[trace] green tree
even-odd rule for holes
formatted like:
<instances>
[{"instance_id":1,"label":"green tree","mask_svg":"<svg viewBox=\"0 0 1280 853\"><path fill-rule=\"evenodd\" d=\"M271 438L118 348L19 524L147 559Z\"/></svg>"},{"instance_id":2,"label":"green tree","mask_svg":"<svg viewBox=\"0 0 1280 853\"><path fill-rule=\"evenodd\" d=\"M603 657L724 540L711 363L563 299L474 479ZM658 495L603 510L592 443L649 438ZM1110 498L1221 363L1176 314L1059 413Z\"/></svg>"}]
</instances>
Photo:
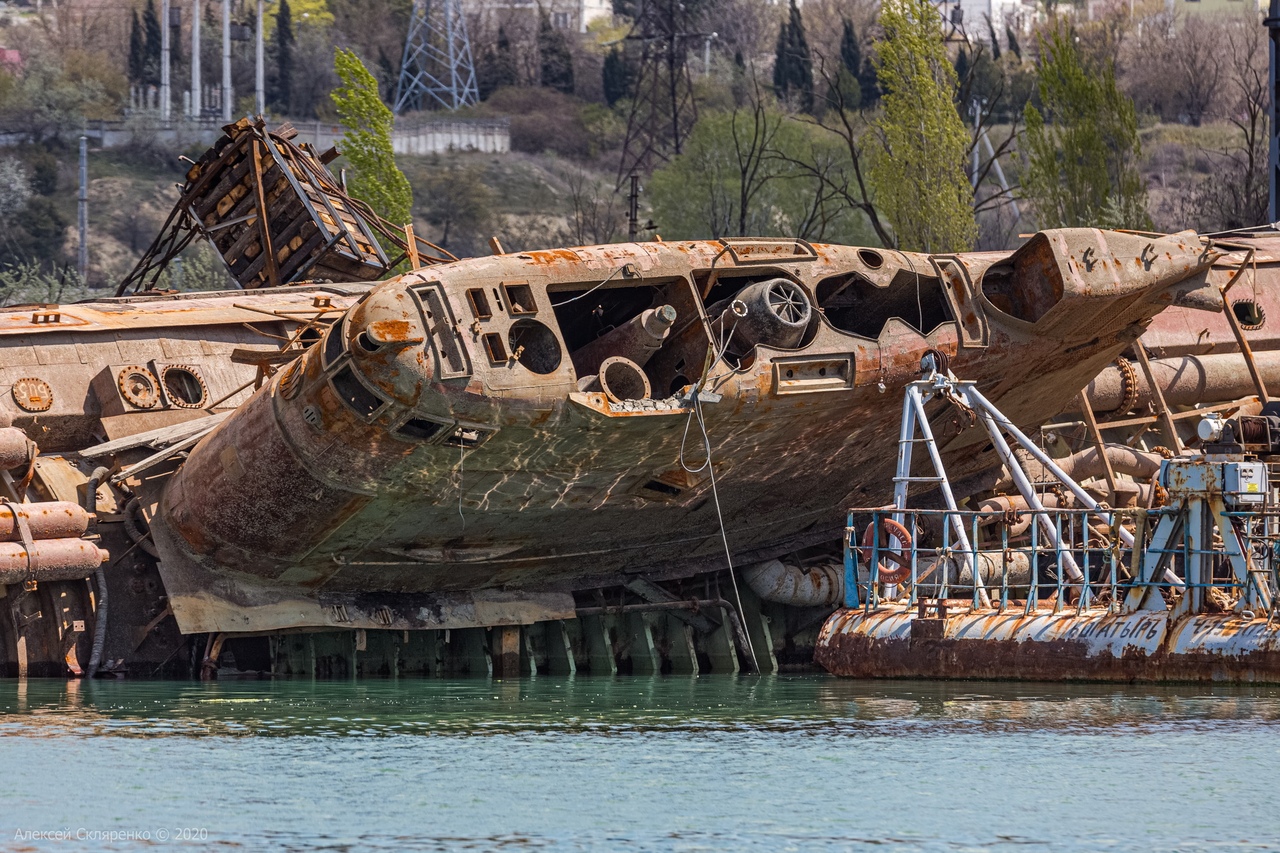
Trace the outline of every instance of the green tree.
<instances>
[{"instance_id":1,"label":"green tree","mask_svg":"<svg viewBox=\"0 0 1280 853\"><path fill-rule=\"evenodd\" d=\"M541 85L568 94L574 94L574 75L573 60L564 33L552 26L549 16L543 11L540 20L537 41L540 63Z\"/></svg>"},{"instance_id":2,"label":"green tree","mask_svg":"<svg viewBox=\"0 0 1280 853\"><path fill-rule=\"evenodd\" d=\"M146 84L158 85L160 80L160 71L162 48L162 39L161 26L155 6L154 0L147 0L143 15L144 45L145 62L144 67Z\"/></svg>"},{"instance_id":3,"label":"green tree","mask_svg":"<svg viewBox=\"0 0 1280 853\"><path fill-rule=\"evenodd\" d=\"M615 44L605 56L603 63L602 75L603 93L609 106L612 107L619 101L630 96L633 83L633 75L631 67L627 62L623 53Z\"/></svg>"},{"instance_id":4,"label":"green tree","mask_svg":"<svg viewBox=\"0 0 1280 853\"><path fill-rule=\"evenodd\" d=\"M277 109L288 114L292 101L292 85L294 40L292 17L289 0L281 0L277 14L276 28L274 36L276 59L276 72L275 101Z\"/></svg>"},{"instance_id":5,"label":"green tree","mask_svg":"<svg viewBox=\"0 0 1280 853\"><path fill-rule=\"evenodd\" d=\"M869 177L877 208L891 224L898 248L936 252L964 251L973 245L977 232L971 188L964 167L969 137L953 102L958 80L945 51L938 11L929 0L885 0L879 18L886 37L876 48L877 75L884 88L883 109L877 123L882 149L871 165Z\"/></svg>"},{"instance_id":6,"label":"green tree","mask_svg":"<svg viewBox=\"0 0 1280 853\"><path fill-rule=\"evenodd\" d=\"M1106 64L1099 75L1087 72L1082 63L1069 27L1060 26L1040 42L1039 94L1043 112L1030 102L1025 107L1027 166L1022 182L1025 194L1034 202L1041 227L1065 227L1095 225L1149 229L1145 184L1137 168L1142 154L1133 102L1118 90L1113 66Z\"/></svg>"},{"instance_id":7,"label":"green tree","mask_svg":"<svg viewBox=\"0 0 1280 853\"><path fill-rule=\"evenodd\" d=\"M863 98L858 78L864 61L861 48L851 21L845 17L842 22L842 34L839 49L840 63L833 86L839 93L829 93L828 100L835 107L845 109L859 109L862 105Z\"/></svg>"},{"instance_id":8,"label":"green tree","mask_svg":"<svg viewBox=\"0 0 1280 853\"><path fill-rule=\"evenodd\" d=\"M142 84L146 81L146 51L145 41L137 10L133 9L131 13L131 19L129 41L128 76L131 83Z\"/></svg>"},{"instance_id":9,"label":"green tree","mask_svg":"<svg viewBox=\"0 0 1280 853\"><path fill-rule=\"evenodd\" d=\"M812 112L814 101L813 66L801 15L795 0L791 0L788 20L781 25L775 51L774 82L775 94L782 100L794 99L798 108L804 112Z\"/></svg>"},{"instance_id":10,"label":"green tree","mask_svg":"<svg viewBox=\"0 0 1280 853\"><path fill-rule=\"evenodd\" d=\"M370 205L373 210L393 224L401 225L409 222L412 208L412 188L396 164L391 137L394 121L393 112L380 100L377 81L353 51L337 48L335 52L335 70L342 84L330 94L345 132L339 147L354 170L354 176L347 182L352 195Z\"/></svg>"},{"instance_id":11,"label":"green tree","mask_svg":"<svg viewBox=\"0 0 1280 853\"><path fill-rule=\"evenodd\" d=\"M481 55L477 70L477 80L480 98L485 101L498 89L519 85L519 72L510 40L501 24L497 32L496 45L487 46Z\"/></svg>"},{"instance_id":12,"label":"green tree","mask_svg":"<svg viewBox=\"0 0 1280 853\"><path fill-rule=\"evenodd\" d=\"M682 153L654 173L646 188L656 222L667 239L698 239L733 236L775 236L857 243L866 242L862 216L833 192L822 174L840 160L841 153L833 139L811 123L794 119L756 99L745 107L730 111L705 111L699 118Z\"/></svg>"}]
</instances>

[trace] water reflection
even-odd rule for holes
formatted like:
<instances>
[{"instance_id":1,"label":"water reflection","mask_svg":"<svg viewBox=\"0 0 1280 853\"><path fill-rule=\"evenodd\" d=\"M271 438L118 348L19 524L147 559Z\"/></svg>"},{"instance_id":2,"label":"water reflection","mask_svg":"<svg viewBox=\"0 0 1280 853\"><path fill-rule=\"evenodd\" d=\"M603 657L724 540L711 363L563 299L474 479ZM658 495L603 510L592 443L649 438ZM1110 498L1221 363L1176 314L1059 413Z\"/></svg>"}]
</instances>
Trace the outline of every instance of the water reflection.
<instances>
[{"instance_id":1,"label":"water reflection","mask_svg":"<svg viewBox=\"0 0 1280 853\"><path fill-rule=\"evenodd\" d=\"M503 733L577 733L778 731L869 736L973 730L990 732L1039 730L1125 733L1176 726L1270 725L1280 719L1280 689L938 682L858 682L819 677L566 677L500 681L478 680L323 681L123 682L0 681L0 737L121 736L312 736L369 737L400 734L482 736Z\"/></svg>"}]
</instances>

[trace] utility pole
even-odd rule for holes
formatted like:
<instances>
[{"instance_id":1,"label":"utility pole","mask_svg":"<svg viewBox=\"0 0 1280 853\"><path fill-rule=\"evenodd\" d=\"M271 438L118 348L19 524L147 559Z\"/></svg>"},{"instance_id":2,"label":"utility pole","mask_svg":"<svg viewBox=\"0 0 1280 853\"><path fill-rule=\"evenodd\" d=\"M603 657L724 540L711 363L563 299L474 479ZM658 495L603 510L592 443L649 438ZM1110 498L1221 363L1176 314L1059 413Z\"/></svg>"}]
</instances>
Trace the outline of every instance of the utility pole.
<instances>
[{"instance_id":1,"label":"utility pole","mask_svg":"<svg viewBox=\"0 0 1280 853\"><path fill-rule=\"evenodd\" d=\"M1269 29L1270 53L1270 64L1269 68L1271 101L1269 111L1270 126L1269 153L1269 221L1273 223L1280 219L1280 129L1276 126L1280 113L1277 107L1277 86L1280 81L1280 0L1270 0L1269 13L1263 24Z\"/></svg>"},{"instance_id":2,"label":"utility pole","mask_svg":"<svg viewBox=\"0 0 1280 853\"><path fill-rule=\"evenodd\" d=\"M231 0L222 0L222 73L221 96L222 115L223 121L228 123L232 120L233 100L231 77L231 33L230 29L231 9Z\"/></svg>"},{"instance_id":3,"label":"utility pole","mask_svg":"<svg viewBox=\"0 0 1280 853\"><path fill-rule=\"evenodd\" d=\"M255 59L255 77L256 115L265 115L264 45L264 0L257 0L256 24Z\"/></svg>"},{"instance_id":4,"label":"utility pole","mask_svg":"<svg viewBox=\"0 0 1280 853\"><path fill-rule=\"evenodd\" d=\"M193 118L200 118L202 111L201 57L201 17L200 0L192 0L191 7L192 18L191 27L192 52L191 59L191 114Z\"/></svg>"},{"instance_id":5,"label":"utility pole","mask_svg":"<svg viewBox=\"0 0 1280 853\"><path fill-rule=\"evenodd\" d=\"M639 176L633 173L629 177L628 213L629 235L629 242L636 242L639 234L639 197L640 191Z\"/></svg>"},{"instance_id":6,"label":"utility pole","mask_svg":"<svg viewBox=\"0 0 1280 853\"><path fill-rule=\"evenodd\" d=\"M78 257L78 267L82 285L87 281L88 255L88 223L87 160L87 135L81 135L79 139L79 179L78 212L79 248Z\"/></svg>"},{"instance_id":7,"label":"utility pole","mask_svg":"<svg viewBox=\"0 0 1280 853\"><path fill-rule=\"evenodd\" d=\"M170 0L161 0L161 59L160 106L161 120L167 123L171 117L170 63L171 55Z\"/></svg>"}]
</instances>

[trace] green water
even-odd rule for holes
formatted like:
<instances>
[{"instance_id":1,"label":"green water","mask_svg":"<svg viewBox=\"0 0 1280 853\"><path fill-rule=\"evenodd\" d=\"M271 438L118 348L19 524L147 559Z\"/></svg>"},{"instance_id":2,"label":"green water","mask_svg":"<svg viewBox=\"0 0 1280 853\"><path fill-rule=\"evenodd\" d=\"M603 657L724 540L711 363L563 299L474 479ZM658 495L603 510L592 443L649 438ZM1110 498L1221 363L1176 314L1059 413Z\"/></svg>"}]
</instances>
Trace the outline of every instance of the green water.
<instances>
[{"instance_id":1,"label":"green water","mask_svg":"<svg viewBox=\"0 0 1280 853\"><path fill-rule=\"evenodd\" d=\"M421 850L740 850L889 849L895 851L1280 849L1280 690L852 682L815 676L758 678L719 677L488 681L129 683L0 682L0 849ZM33 839L29 832L69 831L73 840Z\"/></svg>"}]
</instances>

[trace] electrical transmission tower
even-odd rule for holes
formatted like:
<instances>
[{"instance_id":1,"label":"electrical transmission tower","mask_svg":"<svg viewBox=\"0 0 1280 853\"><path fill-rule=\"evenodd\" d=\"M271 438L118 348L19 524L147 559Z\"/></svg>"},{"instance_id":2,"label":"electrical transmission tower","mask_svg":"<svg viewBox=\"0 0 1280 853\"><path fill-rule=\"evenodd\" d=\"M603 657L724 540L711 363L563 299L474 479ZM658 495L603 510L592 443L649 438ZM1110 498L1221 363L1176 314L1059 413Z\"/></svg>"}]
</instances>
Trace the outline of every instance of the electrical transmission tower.
<instances>
[{"instance_id":1,"label":"electrical transmission tower","mask_svg":"<svg viewBox=\"0 0 1280 853\"><path fill-rule=\"evenodd\" d=\"M409 28L398 81L394 107L396 115L411 110L442 107L450 110L477 103L479 99L472 53L460 0L414 0Z\"/></svg>"},{"instance_id":2,"label":"electrical transmission tower","mask_svg":"<svg viewBox=\"0 0 1280 853\"><path fill-rule=\"evenodd\" d=\"M640 66L635 79L634 93L617 181L619 187L632 173L647 173L680 152L697 117L691 76L687 60L687 41L705 39L706 33L687 31L689 13L681 0L641 0L641 7L626 41L640 47Z\"/></svg>"}]
</instances>

